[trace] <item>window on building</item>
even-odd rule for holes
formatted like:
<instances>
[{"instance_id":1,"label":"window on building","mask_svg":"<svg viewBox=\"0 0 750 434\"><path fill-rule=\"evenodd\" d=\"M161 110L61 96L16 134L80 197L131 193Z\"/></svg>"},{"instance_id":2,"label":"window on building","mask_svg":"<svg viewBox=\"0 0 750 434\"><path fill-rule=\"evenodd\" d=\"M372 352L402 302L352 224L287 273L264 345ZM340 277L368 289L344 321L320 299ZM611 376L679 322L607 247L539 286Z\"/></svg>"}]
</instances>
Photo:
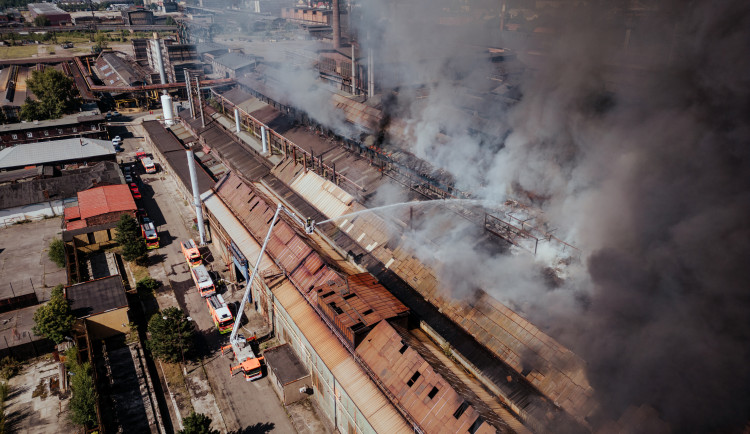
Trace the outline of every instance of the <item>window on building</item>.
<instances>
[{"instance_id":1,"label":"window on building","mask_svg":"<svg viewBox=\"0 0 750 434\"><path fill-rule=\"evenodd\" d=\"M484 421L480 415L470 427L468 431L471 434L475 434L479 429L480 428Z\"/></svg>"},{"instance_id":2,"label":"window on building","mask_svg":"<svg viewBox=\"0 0 750 434\"><path fill-rule=\"evenodd\" d=\"M47 130L44 131L44 136L47 137L49 136L49 131Z\"/></svg>"},{"instance_id":3,"label":"window on building","mask_svg":"<svg viewBox=\"0 0 750 434\"><path fill-rule=\"evenodd\" d=\"M58 130L58 134L62 135L63 133L63 129L58 129L57 132Z\"/></svg>"},{"instance_id":4,"label":"window on building","mask_svg":"<svg viewBox=\"0 0 750 434\"><path fill-rule=\"evenodd\" d=\"M94 131L98 128L97 127L96 125L91 125L91 130Z\"/></svg>"},{"instance_id":5,"label":"window on building","mask_svg":"<svg viewBox=\"0 0 750 434\"><path fill-rule=\"evenodd\" d=\"M17 140L18 138L17 134L12 134L11 136L13 140Z\"/></svg>"},{"instance_id":6,"label":"window on building","mask_svg":"<svg viewBox=\"0 0 750 434\"><path fill-rule=\"evenodd\" d=\"M439 391L440 390L436 387L433 387L429 393L428 392L428 397L429 399L433 399Z\"/></svg>"},{"instance_id":7,"label":"window on building","mask_svg":"<svg viewBox=\"0 0 750 434\"><path fill-rule=\"evenodd\" d=\"M401 339L402 346L399 351L400 354L404 354L408 347L408 345L402 340Z\"/></svg>"},{"instance_id":8,"label":"window on building","mask_svg":"<svg viewBox=\"0 0 750 434\"><path fill-rule=\"evenodd\" d=\"M458 407L458 409L454 412L453 416L455 419L459 419L463 414L468 407L469 407L469 403L465 401Z\"/></svg>"},{"instance_id":9,"label":"window on building","mask_svg":"<svg viewBox=\"0 0 750 434\"><path fill-rule=\"evenodd\" d=\"M414 373L414 374L407 383L407 386L412 387L413 385L421 375L422 374L418 371Z\"/></svg>"},{"instance_id":10,"label":"window on building","mask_svg":"<svg viewBox=\"0 0 750 434\"><path fill-rule=\"evenodd\" d=\"M77 127L73 127L72 130L72 132L77 133L75 132L79 132L78 131Z\"/></svg>"},{"instance_id":11,"label":"window on building","mask_svg":"<svg viewBox=\"0 0 750 434\"><path fill-rule=\"evenodd\" d=\"M27 132L26 134L28 138L32 138L33 137L33 133L31 132Z\"/></svg>"}]
</instances>

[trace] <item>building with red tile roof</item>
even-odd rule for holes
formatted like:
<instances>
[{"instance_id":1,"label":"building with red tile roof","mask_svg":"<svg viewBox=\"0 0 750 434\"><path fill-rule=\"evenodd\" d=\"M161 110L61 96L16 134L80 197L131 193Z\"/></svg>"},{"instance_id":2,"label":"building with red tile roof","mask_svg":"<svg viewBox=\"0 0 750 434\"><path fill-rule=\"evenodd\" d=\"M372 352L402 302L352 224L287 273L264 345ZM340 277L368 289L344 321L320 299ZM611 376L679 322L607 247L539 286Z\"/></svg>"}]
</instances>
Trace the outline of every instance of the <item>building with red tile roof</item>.
<instances>
[{"instance_id":1,"label":"building with red tile roof","mask_svg":"<svg viewBox=\"0 0 750 434\"><path fill-rule=\"evenodd\" d=\"M134 217L137 207L128 186L120 184L98 187L83 191L78 193L78 206L66 208L65 213L66 230L80 229L85 227L98 226L117 222L123 214L128 214Z\"/></svg>"}]
</instances>

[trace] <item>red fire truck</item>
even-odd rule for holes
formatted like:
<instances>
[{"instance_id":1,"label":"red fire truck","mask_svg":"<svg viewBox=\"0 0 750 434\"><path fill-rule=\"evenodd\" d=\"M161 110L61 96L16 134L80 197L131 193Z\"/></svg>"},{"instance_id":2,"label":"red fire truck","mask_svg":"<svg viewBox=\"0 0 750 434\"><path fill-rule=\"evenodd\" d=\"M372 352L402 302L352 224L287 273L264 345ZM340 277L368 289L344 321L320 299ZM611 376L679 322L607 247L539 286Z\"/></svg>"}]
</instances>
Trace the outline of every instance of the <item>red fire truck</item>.
<instances>
[{"instance_id":1,"label":"red fire truck","mask_svg":"<svg viewBox=\"0 0 750 434\"><path fill-rule=\"evenodd\" d=\"M213 321L219 332L223 334L231 332L233 325L234 319L228 306L225 302L222 296L218 294L215 294L205 298Z\"/></svg>"},{"instance_id":2,"label":"red fire truck","mask_svg":"<svg viewBox=\"0 0 750 434\"><path fill-rule=\"evenodd\" d=\"M142 231L142 235L144 238L148 249L154 249L159 248L159 238L153 222L149 221L145 221L141 226Z\"/></svg>"},{"instance_id":3,"label":"red fire truck","mask_svg":"<svg viewBox=\"0 0 750 434\"><path fill-rule=\"evenodd\" d=\"M191 268L191 275L197 288L198 288L199 292L202 297L208 297L215 294L215 287L211 278L206 268L202 265L199 265Z\"/></svg>"},{"instance_id":4,"label":"red fire truck","mask_svg":"<svg viewBox=\"0 0 750 434\"><path fill-rule=\"evenodd\" d=\"M201 256L198 248L194 240L190 239L191 240L181 242L181 248L184 256L187 262L191 267L195 267L202 264Z\"/></svg>"}]
</instances>

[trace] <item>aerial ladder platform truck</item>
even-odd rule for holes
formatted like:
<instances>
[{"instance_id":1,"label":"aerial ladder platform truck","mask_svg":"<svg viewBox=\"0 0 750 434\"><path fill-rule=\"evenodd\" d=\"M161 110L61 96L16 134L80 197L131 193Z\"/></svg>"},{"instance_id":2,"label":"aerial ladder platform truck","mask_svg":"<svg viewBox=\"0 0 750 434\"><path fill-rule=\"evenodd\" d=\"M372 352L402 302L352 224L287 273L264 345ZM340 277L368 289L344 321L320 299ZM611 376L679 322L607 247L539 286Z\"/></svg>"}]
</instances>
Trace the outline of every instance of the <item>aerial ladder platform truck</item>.
<instances>
[{"instance_id":1,"label":"aerial ladder platform truck","mask_svg":"<svg viewBox=\"0 0 750 434\"><path fill-rule=\"evenodd\" d=\"M262 378L262 370L264 357L254 354L251 343L258 338L255 334L249 338L237 334L240 328L245 305L249 300L252 283L256 277L264 253L275 225L282 210L297 223L304 227L306 233L313 233L315 222L308 218L305 222L281 204L279 203L271 223L251 275L248 280L229 340L230 344L221 348L222 354L224 354L226 349L231 349L235 359L240 364L230 367L230 375L234 375L239 372L242 372L247 382Z\"/></svg>"}]
</instances>

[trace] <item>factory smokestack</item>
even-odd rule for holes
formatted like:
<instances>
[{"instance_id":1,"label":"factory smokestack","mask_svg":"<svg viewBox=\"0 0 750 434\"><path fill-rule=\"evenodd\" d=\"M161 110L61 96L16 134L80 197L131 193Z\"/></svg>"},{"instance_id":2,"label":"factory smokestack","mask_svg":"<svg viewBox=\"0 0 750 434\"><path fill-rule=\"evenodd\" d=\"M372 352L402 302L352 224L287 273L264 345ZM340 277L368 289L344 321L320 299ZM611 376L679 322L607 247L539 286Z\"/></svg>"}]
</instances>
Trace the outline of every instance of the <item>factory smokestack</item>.
<instances>
[{"instance_id":1,"label":"factory smokestack","mask_svg":"<svg viewBox=\"0 0 750 434\"><path fill-rule=\"evenodd\" d=\"M357 75L356 69L357 67L356 63L355 48L353 42L351 46L352 50L352 57L351 61L352 67L352 93L353 95L357 95L356 79Z\"/></svg>"},{"instance_id":2,"label":"factory smokestack","mask_svg":"<svg viewBox=\"0 0 750 434\"><path fill-rule=\"evenodd\" d=\"M154 52L156 57L157 67L159 72L161 84L166 84L167 82L166 75L162 53L161 48L161 44L157 33L154 33L154 39L151 41L152 45L152 49Z\"/></svg>"},{"instance_id":3,"label":"factory smokestack","mask_svg":"<svg viewBox=\"0 0 750 434\"><path fill-rule=\"evenodd\" d=\"M188 164L193 194L199 232L201 245L205 245L205 239L204 224L202 212L201 203L194 158L192 150L186 150L187 156Z\"/></svg>"},{"instance_id":4,"label":"factory smokestack","mask_svg":"<svg viewBox=\"0 0 750 434\"><path fill-rule=\"evenodd\" d=\"M340 15L339 0L333 0L332 3L333 14L332 18L333 36L333 44L335 50L341 48L341 34Z\"/></svg>"},{"instance_id":5,"label":"factory smokestack","mask_svg":"<svg viewBox=\"0 0 750 434\"><path fill-rule=\"evenodd\" d=\"M234 112L235 122L236 133L238 134L241 132L240 123L239 110L238 108L234 108Z\"/></svg>"},{"instance_id":6,"label":"factory smokestack","mask_svg":"<svg viewBox=\"0 0 750 434\"><path fill-rule=\"evenodd\" d=\"M262 150L262 152L265 156L268 152L268 146L267 131L265 127L261 125Z\"/></svg>"}]
</instances>

